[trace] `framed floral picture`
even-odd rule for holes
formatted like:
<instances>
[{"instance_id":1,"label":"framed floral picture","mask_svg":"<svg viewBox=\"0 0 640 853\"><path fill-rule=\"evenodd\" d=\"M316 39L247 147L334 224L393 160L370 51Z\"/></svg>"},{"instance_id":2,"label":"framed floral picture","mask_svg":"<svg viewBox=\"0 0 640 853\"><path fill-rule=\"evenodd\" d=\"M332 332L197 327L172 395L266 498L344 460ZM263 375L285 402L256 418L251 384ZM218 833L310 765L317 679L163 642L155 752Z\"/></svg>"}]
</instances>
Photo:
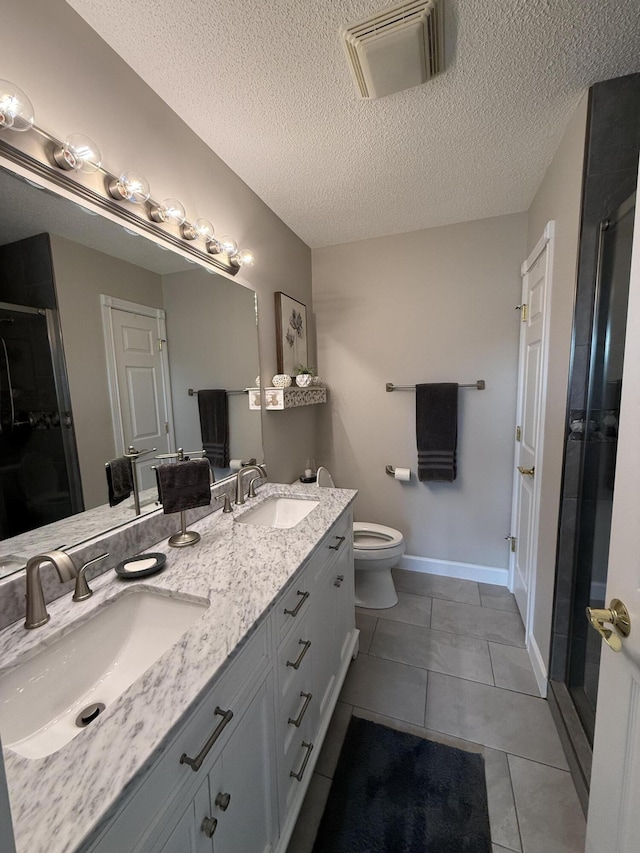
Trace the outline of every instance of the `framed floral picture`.
<instances>
[{"instance_id":1,"label":"framed floral picture","mask_svg":"<svg viewBox=\"0 0 640 853\"><path fill-rule=\"evenodd\" d=\"M301 364L307 367L307 317L306 306L282 292L275 292L275 299L277 360L277 372L294 375L296 365Z\"/></svg>"}]
</instances>

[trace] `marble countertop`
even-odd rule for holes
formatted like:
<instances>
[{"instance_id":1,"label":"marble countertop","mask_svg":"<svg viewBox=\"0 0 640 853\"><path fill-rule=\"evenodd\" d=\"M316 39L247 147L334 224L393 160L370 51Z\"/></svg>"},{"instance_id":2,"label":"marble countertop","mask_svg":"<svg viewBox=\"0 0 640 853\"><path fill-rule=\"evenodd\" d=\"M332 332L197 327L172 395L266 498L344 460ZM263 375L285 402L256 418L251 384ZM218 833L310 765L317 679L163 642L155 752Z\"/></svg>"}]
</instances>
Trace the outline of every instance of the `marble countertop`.
<instances>
[{"instance_id":1,"label":"marble countertop","mask_svg":"<svg viewBox=\"0 0 640 853\"><path fill-rule=\"evenodd\" d=\"M162 573L135 581L121 580L112 570L91 583L95 594L85 602L73 603L69 595L50 604L51 622L35 631L25 631L20 622L0 632L0 675L20 658L33 654L40 647L51 644L126 589L139 586L170 595L188 596L211 601L208 610L176 643L87 728L57 752L42 759L28 759L4 747L4 757L18 853L68 853L92 836L96 829L117 810L122 792L153 764L167 735L240 646L286 585L303 568L329 528L352 502L357 492L339 489L319 489L314 485L266 484L258 490L258 497L229 516L217 511L188 527L201 533L202 540L193 547L173 549L164 541L146 550L167 554L167 564ZM271 494L319 499L320 505L292 529L280 529L237 523L233 519Z\"/></svg>"}]
</instances>

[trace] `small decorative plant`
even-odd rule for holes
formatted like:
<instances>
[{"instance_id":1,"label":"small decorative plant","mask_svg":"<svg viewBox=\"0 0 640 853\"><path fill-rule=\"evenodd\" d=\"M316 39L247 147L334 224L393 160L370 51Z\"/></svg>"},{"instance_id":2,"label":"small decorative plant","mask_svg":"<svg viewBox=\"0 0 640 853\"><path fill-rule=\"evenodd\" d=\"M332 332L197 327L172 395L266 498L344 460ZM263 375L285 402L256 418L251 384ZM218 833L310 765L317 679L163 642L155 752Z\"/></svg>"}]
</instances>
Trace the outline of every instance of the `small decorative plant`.
<instances>
[{"instance_id":1,"label":"small decorative plant","mask_svg":"<svg viewBox=\"0 0 640 853\"><path fill-rule=\"evenodd\" d=\"M307 374L311 376L315 376L315 372L314 368L305 366L299 363L294 366L295 374L296 376L301 375Z\"/></svg>"}]
</instances>

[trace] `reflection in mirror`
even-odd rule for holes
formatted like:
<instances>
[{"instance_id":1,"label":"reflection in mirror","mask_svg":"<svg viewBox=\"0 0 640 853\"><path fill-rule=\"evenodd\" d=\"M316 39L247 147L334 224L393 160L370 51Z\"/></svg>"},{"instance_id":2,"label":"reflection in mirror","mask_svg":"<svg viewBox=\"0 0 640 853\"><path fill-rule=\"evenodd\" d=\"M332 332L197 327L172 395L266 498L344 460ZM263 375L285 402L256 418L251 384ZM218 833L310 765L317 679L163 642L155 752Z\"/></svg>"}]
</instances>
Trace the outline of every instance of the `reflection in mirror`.
<instances>
[{"instance_id":1,"label":"reflection in mirror","mask_svg":"<svg viewBox=\"0 0 640 853\"><path fill-rule=\"evenodd\" d=\"M259 371L255 292L99 215L89 215L84 207L26 183L0 168L0 514L0 577L18 569L36 548L69 546L134 518L133 498L109 509L105 463L134 446L138 449L158 449L137 462L144 512L157 508L151 468L157 454L203 447L197 396L188 390L218 389L226 393L229 438L215 471L216 481L231 473L230 459L262 459L260 411L251 410L246 389L255 385Z\"/></svg>"}]
</instances>

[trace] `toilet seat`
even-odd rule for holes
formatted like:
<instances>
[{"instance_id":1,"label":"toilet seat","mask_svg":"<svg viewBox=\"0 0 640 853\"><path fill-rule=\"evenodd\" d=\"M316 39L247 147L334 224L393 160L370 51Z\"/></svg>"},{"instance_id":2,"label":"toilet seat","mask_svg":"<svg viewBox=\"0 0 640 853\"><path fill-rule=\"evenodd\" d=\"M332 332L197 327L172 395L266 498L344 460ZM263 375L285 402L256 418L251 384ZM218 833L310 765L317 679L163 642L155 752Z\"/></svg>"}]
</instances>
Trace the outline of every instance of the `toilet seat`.
<instances>
[{"instance_id":1,"label":"toilet seat","mask_svg":"<svg viewBox=\"0 0 640 853\"><path fill-rule=\"evenodd\" d=\"M383 525L366 522L354 522L353 526L354 540L354 550L359 551L380 551L396 547L404 542L402 533L396 529Z\"/></svg>"}]
</instances>

